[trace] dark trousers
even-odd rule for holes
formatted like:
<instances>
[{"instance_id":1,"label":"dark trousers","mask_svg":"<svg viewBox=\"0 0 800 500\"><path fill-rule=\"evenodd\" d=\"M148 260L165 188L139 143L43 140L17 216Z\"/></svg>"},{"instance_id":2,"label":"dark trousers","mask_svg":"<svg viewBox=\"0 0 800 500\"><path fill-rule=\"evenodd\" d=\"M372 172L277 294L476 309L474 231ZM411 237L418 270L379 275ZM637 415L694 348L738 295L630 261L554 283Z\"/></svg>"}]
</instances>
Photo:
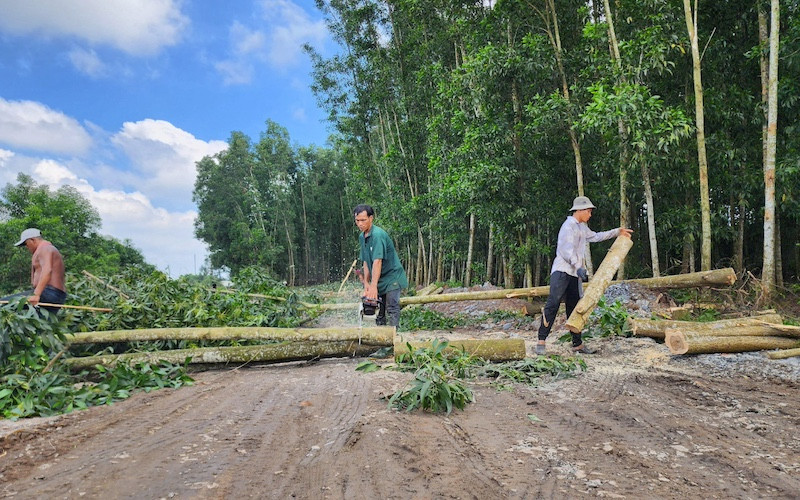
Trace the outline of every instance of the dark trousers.
<instances>
[{"instance_id":1,"label":"dark trousers","mask_svg":"<svg viewBox=\"0 0 800 500\"><path fill-rule=\"evenodd\" d=\"M67 296L66 292L49 285L47 285L40 296L40 302L44 303L59 304L64 304ZM28 297L32 295L34 291L33 288L25 291L4 297L0 298L0 300L7 301L19 297ZM58 312L62 308L41 306L42 308L54 313Z\"/></svg>"},{"instance_id":2,"label":"dark trousers","mask_svg":"<svg viewBox=\"0 0 800 500\"><path fill-rule=\"evenodd\" d=\"M574 309L581 297L580 292L581 283L579 278L560 271L556 271L551 274L549 295L545 305L541 322L538 333L538 339L543 341L547 338L550 332L561 302L565 302L567 319ZM582 341L582 337L581 333L572 333L572 343L573 347L577 347L581 345Z\"/></svg>"},{"instance_id":3,"label":"dark trousers","mask_svg":"<svg viewBox=\"0 0 800 500\"><path fill-rule=\"evenodd\" d=\"M381 299L378 313L376 317L376 325L382 326L387 325L397 327L399 326L400 308L399 300L401 291L401 289L396 289L379 296Z\"/></svg>"}]
</instances>

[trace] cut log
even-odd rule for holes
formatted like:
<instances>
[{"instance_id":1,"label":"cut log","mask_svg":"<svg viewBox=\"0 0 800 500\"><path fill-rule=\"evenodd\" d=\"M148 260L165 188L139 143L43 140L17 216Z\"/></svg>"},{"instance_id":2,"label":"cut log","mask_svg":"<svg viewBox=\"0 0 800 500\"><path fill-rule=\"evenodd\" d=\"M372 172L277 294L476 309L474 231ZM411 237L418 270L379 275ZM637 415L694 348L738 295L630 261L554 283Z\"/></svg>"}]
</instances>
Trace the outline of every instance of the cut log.
<instances>
[{"instance_id":1,"label":"cut log","mask_svg":"<svg viewBox=\"0 0 800 500\"><path fill-rule=\"evenodd\" d=\"M649 288L663 289L684 288L718 285L730 285L735 282L736 276L732 268L723 269L652 278L613 281L609 284L626 283L636 283ZM539 286L541 287L490 290L486 291L464 292L435 295L403 297L400 298L400 306L415 304L475 300L494 300L510 298L535 297L545 297L549 295L549 286ZM358 310L358 303L330 303L313 306L325 310L335 310L350 309L354 311Z\"/></svg>"},{"instance_id":2,"label":"cut log","mask_svg":"<svg viewBox=\"0 0 800 500\"><path fill-rule=\"evenodd\" d=\"M526 353L524 339L468 339L464 340L448 340L449 344L445 352L456 354L463 350L469 355L489 361L504 361L525 359ZM432 347L432 341L404 341L397 339L394 344L394 353L395 357L409 352L408 343L415 349Z\"/></svg>"},{"instance_id":3,"label":"cut log","mask_svg":"<svg viewBox=\"0 0 800 500\"><path fill-rule=\"evenodd\" d=\"M591 313L608 287L628 252L633 245L632 239L626 236L618 236L608 251L605 257L586 288L583 295L567 320L566 327L571 333L578 333L582 331Z\"/></svg>"},{"instance_id":4,"label":"cut log","mask_svg":"<svg viewBox=\"0 0 800 500\"><path fill-rule=\"evenodd\" d=\"M777 351L772 351L765 354L771 359L784 359L797 356L800 356L800 348L794 348L792 349L788 349Z\"/></svg>"},{"instance_id":5,"label":"cut log","mask_svg":"<svg viewBox=\"0 0 800 500\"><path fill-rule=\"evenodd\" d=\"M665 342L672 354L733 353L755 351L771 349L786 349L800 347L800 340L782 337L766 336L759 337L755 336L717 336L685 334L678 330L666 329Z\"/></svg>"},{"instance_id":6,"label":"cut log","mask_svg":"<svg viewBox=\"0 0 800 500\"><path fill-rule=\"evenodd\" d=\"M238 340L242 339L292 341L360 341L365 344L376 346L392 346L396 328L391 326L375 326L370 327L286 328L260 327L208 327L144 329L89 332L66 335L66 342L72 344L125 342L163 340Z\"/></svg>"},{"instance_id":7,"label":"cut log","mask_svg":"<svg viewBox=\"0 0 800 500\"><path fill-rule=\"evenodd\" d=\"M735 327L716 329L711 329L700 327L685 327L680 329L681 332L688 335L700 336L739 337L768 337L772 336L777 337L795 338L800 339L800 331L794 330L785 330L780 328L781 325L776 325L765 323L763 324L746 325ZM701 325L704 323L695 323L695 325Z\"/></svg>"},{"instance_id":8,"label":"cut log","mask_svg":"<svg viewBox=\"0 0 800 500\"><path fill-rule=\"evenodd\" d=\"M538 315L542 314L542 310L545 305L545 302L535 302L525 301L522 307L522 314L526 316L534 317Z\"/></svg>"},{"instance_id":9,"label":"cut log","mask_svg":"<svg viewBox=\"0 0 800 500\"><path fill-rule=\"evenodd\" d=\"M774 313L756 316L721 320L710 322L701 322L670 320L653 320L637 318L628 318L628 326L635 336L644 336L659 339L663 339L667 328L682 330L689 329L695 330L702 328L707 329L711 335L716 335L716 331L729 329L752 325L757 325L765 322L769 324L775 324L779 325L782 321L781 316Z\"/></svg>"},{"instance_id":10,"label":"cut log","mask_svg":"<svg viewBox=\"0 0 800 500\"><path fill-rule=\"evenodd\" d=\"M275 363L333 357L352 357L367 356L375 351L377 347L353 341L331 341L329 342L287 342L254 346L222 347L214 347L125 354L78 357L62 360L65 364L74 370L91 368L97 365L110 366L121 362L132 364L143 362L154 363L165 361L181 365L187 358L190 364L217 364L258 362Z\"/></svg>"}]
</instances>

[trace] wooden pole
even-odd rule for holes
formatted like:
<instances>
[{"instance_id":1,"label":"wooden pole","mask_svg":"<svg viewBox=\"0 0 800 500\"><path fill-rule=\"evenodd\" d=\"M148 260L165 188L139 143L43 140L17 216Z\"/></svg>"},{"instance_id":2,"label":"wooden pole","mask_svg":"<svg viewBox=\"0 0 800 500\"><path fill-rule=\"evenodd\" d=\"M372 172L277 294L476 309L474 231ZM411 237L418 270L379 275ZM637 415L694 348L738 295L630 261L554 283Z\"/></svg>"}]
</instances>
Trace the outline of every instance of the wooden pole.
<instances>
[{"instance_id":1,"label":"wooden pole","mask_svg":"<svg viewBox=\"0 0 800 500\"><path fill-rule=\"evenodd\" d=\"M269 327L209 327L120 330L78 333L65 335L65 342L72 344L101 343L164 340L236 340L240 339L318 342L343 341L356 341L375 346L392 346L396 328L392 326L375 326L373 327L283 328Z\"/></svg>"},{"instance_id":2,"label":"wooden pole","mask_svg":"<svg viewBox=\"0 0 800 500\"><path fill-rule=\"evenodd\" d=\"M709 322L679 321L681 320L654 320L638 318L628 318L628 326L634 336L644 336L659 339L663 339L667 328L680 330L691 329L708 329L710 335L716 335L717 331L736 328L751 325L755 325L763 323L780 325L782 322L782 317L778 314L771 313L750 317L734 318Z\"/></svg>"},{"instance_id":3,"label":"wooden pole","mask_svg":"<svg viewBox=\"0 0 800 500\"><path fill-rule=\"evenodd\" d=\"M40 306L45 307L64 308L69 309L84 310L100 312L112 312L112 309L108 308L103 308L87 306L60 304L48 303L40 302L34 307L38 307ZM7 300L0 300L0 304L7 304L10 302Z\"/></svg>"},{"instance_id":4,"label":"wooden pole","mask_svg":"<svg viewBox=\"0 0 800 500\"><path fill-rule=\"evenodd\" d=\"M583 295L572 312L566 323L568 330L573 333L581 333L590 315L603 295L633 244L632 238L622 235L617 237L615 241L609 249L606 256L595 273L591 281L586 288Z\"/></svg>"},{"instance_id":5,"label":"wooden pole","mask_svg":"<svg viewBox=\"0 0 800 500\"><path fill-rule=\"evenodd\" d=\"M716 336L685 334L678 330L666 329L665 342L672 354L732 353L755 351L771 349L787 349L800 347L800 340L781 337L767 336Z\"/></svg>"},{"instance_id":6,"label":"wooden pole","mask_svg":"<svg viewBox=\"0 0 800 500\"><path fill-rule=\"evenodd\" d=\"M187 361L191 364L211 364L261 362L271 362L275 363L319 358L368 356L376 350L375 346L364 344L357 341L333 341L329 342L286 342L253 346L215 347L122 354L68 358L62 361L73 370L80 370L97 366L112 366L120 362L132 364L145 362L154 363L164 361L176 364L182 364Z\"/></svg>"},{"instance_id":7,"label":"wooden pole","mask_svg":"<svg viewBox=\"0 0 800 500\"><path fill-rule=\"evenodd\" d=\"M503 361L525 359L526 351L524 339L519 339L481 339L449 340L445 352L455 354L463 351L472 356L490 361ZM400 355L409 353L408 343L415 349L432 347L432 341L404 341L398 338L394 343L394 353L396 358Z\"/></svg>"},{"instance_id":8,"label":"wooden pole","mask_svg":"<svg viewBox=\"0 0 800 500\"><path fill-rule=\"evenodd\" d=\"M338 292L341 292L343 287L345 283L348 279L356 264L358 260L359 259L355 259L351 265L346 275L340 285Z\"/></svg>"}]
</instances>

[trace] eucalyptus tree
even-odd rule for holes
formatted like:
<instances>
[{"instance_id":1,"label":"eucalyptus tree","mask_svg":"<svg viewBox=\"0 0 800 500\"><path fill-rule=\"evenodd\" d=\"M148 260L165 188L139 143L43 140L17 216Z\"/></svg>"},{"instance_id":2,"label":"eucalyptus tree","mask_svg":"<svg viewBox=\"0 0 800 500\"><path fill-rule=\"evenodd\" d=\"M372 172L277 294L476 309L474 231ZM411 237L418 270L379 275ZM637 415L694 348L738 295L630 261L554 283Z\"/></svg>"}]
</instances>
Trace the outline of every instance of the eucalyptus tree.
<instances>
[{"instance_id":1,"label":"eucalyptus tree","mask_svg":"<svg viewBox=\"0 0 800 500\"><path fill-rule=\"evenodd\" d=\"M693 64L693 85L695 101L695 124L700 185L701 224L702 233L701 240L701 270L706 271L711 269L711 228L708 171L705 132L702 77L698 35L698 9L696 0L693 10L689 0L683 0L686 24L689 37Z\"/></svg>"},{"instance_id":2,"label":"eucalyptus tree","mask_svg":"<svg viewBox=\"0 0 800 500\"><path fill-rule=\"evenodd\" d=\"M767 300L771 298L775 284L775 159L777 144L778 67L780 14L779 0L771 0L769 51L767 126L764 166L764 185L765 191L764 214L764 242L762 276L762 289Z\"/></svg>"},{"instance_id":3,"label":"eucalyptus tree","mask_svg":"<svg viewBox=\"0 0 800 500\"><path fill-rule=\"evenodd\" d=\"M233 132L228 141L228 148L212 156L206 156L197 163L197 171L193 199L198 208L198 215L195 221L195 236L209 246L211 267L218 269L228 269L234 274L249 266L261 266L271 270L276 256L283 250L275 241L272 221L268 219L266 208L273 195L271 185L266 181L271 177L264 170L265 165L258 163L250 138L240 132Z\"/></svg>"}]
</instances>

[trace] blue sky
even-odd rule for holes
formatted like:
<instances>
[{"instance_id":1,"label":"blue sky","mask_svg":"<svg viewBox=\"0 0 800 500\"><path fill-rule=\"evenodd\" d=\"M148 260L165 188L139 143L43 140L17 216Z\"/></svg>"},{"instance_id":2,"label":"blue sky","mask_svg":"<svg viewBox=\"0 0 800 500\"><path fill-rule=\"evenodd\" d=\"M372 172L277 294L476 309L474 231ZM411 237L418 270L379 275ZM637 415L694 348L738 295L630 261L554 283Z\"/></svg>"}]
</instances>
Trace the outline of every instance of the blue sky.
<instances>
[{"instance_id":1,"label":"blue sky","mask_svg":"<svg viewBox=\"0 0 800 500\"><path fill-rule=\"evenodd\" d=\"M312 0L0 0L0 186L13 182L21 171L54 189L66 184L76 187L98 210L103 222L101 233L132 241L149 262L173 276L199 271L208 250L192 236L196 207L192 201L196 160L224 149L231 131L242 131L256 141L269 118L287 129L294 144L324 146L329 132L309 86L311 66L301 47L306 42L327 58L337 50Z\"/></svg>"}]
</instances>

